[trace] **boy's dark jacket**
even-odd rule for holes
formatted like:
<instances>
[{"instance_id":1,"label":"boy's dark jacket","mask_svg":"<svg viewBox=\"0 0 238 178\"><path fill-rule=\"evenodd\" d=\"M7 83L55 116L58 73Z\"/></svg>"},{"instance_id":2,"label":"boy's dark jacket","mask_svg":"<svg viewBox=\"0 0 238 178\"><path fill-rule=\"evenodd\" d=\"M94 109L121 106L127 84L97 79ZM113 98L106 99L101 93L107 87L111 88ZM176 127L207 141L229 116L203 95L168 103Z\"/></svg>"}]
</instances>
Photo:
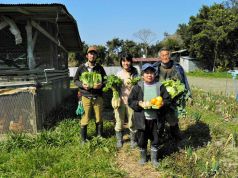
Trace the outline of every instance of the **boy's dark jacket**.
<instances>
[{"instance_id":1,"label":"boy's dark jacket","mask_svg":"<svg viewBox=\"0 0 238 178\"><path fill-rule=\"evenodd\" d=\"M143 101L144 95L144 83L143 81L139 81L138 84L133 87L128 98L128 103L130 107L134 110L134 113L135 129L145 130L145 120L144 109L138 105L139 101ZM170 104L171 103L171 99L169 94L166 89L160 82L156 82L158 90L159 95L163 98L164 105L160 109L156 110L158 115L157 119L158 121L158 128L159 130L162 124L163 124L164 120L163 116L166 109Z\"/></svg>"},{"instance_id":2,"label":"boy's dark jacket","mask_svg":"<svg viewBox=\"0 0 238 178\"><path fill-rule=\"evenodd\" d=\"M86 66L84 65L86 64L83 64L79 66L74 77L74 81L75 83L79 88L80 93L84 96L87 97L94 97L101 96L102 94L102 90L103 86L101 89L93 89L85 90L82 85L82 83L79 79L79 78L82 74L84 72L88 72L88 70ZM104 76L106 76L105 70L104 69L100 64L96 63L95 68L94 66L92 71L101 74L103 82L104 84L105 78L104 80Z\"/></svg>"}]
</instances>

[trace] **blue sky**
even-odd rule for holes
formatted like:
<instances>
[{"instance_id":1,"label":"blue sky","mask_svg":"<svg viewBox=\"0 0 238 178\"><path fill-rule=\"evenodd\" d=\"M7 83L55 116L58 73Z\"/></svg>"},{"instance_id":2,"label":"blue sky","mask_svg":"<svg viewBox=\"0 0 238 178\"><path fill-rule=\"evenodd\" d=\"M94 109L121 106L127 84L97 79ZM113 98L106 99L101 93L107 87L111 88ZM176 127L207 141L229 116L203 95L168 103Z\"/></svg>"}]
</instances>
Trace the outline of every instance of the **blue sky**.
<instances>
[{"instance_id":1,"label":"blue sky","mask_svg":"<svg viewBox=\"0 0 238 178\"><path fill-rule=\"evenodd\" d=\"M133 34L142 29L148 29L156 34L156 39L154 42L162 40L164 32L171 34L175 32L179 24L184 23L188 23L189 17L198 13L203 4L209 6L215 3L220 3L224 0L57 0L53 1L49 0L39 0L35 1L29 0L0 0L0 3L60 3L65 5L70 14L74 17L77 22L79 31L82 41L85 41L88 45L96 44L105 45L107 41L116 38L132 40L139 42L139 41Z\"/></svg>"}]
</instances>

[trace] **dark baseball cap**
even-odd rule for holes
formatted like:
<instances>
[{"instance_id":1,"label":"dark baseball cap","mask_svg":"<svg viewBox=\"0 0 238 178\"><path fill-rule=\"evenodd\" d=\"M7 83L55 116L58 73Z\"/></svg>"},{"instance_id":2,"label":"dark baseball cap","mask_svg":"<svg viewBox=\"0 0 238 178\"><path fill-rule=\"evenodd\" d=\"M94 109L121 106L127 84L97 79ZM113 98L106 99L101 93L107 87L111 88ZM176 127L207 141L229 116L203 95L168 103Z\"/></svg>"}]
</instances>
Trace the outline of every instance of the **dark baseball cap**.
<instances>
[{"instance_id":1,"label":"dark baseball cap","mask_svg":"<svg viewBox=\"0 0 238 178\"><path fill-rule=\"evenodd\" d=\"M148 69L150 69L154 71L156 71L156 69L153 65L149 63L145 63L144 65L143 63L141 70L144 71Z\"/></svg>"}]
</instances>

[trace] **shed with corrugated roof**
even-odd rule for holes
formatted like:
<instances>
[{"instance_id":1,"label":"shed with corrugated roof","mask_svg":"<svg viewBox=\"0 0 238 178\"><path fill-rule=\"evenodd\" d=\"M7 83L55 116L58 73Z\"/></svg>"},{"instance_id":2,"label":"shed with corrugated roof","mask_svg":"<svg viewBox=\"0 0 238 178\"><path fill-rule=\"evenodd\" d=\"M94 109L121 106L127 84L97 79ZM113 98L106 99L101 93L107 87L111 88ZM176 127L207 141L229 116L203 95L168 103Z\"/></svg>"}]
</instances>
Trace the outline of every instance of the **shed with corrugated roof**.
<instances>
[{"instance_id":1,"label":"shed with corrugated roof","mask_svg":"<svg viewBox=\"0 0 238 178\"><path fill-rule=\"evenodd\" d=\"M67 10L65 6L61 4L0 4L0 94L0 132L4 133L8 131L27 131L35 133L43 127L46 118L52 110L62 103L62 102L69 94L69 87L68 52L77 52L81 50L82 45L76 21L73 17Z\"/></svg>"}]
</instances>

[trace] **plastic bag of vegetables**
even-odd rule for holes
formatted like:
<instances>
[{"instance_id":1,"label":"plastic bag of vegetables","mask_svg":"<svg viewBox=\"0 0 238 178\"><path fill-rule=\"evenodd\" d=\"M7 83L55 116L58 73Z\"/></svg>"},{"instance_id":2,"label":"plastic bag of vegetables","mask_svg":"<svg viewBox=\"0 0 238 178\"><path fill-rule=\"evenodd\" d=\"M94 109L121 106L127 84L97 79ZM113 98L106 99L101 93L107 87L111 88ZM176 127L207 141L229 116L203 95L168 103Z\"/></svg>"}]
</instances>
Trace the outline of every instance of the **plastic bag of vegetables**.
<instances>
[{"instance_id":1,"label":"plastic bag of vegetables","mask_svg":"<svg viewBox=\"0 0 238 178\"><path fill-rule=\"evenodd\" d=\"M76 115L82 116L84 114L84 110L82 101L79 101L78 104L78 106L76 110Z\"/></svg>"},{"instance_id":2,"label":"plastic bag of vegetables","mask_svg":"<svg viewBox=\"0 0 238 178\"><path fill-rule=\"evenodd\" d=\"M123 83L122 79L121 79L115 75L108 75L110 76L105 76L106 82L104 89L103 87L103 92L107 92L110 88L112 90L113 94L113 96L111 102L112 106L114 109L118 109L120 107L121 101L120 97L119 96L118 88L120 88L121 87Z\"/></svg>"}]
</instances>

